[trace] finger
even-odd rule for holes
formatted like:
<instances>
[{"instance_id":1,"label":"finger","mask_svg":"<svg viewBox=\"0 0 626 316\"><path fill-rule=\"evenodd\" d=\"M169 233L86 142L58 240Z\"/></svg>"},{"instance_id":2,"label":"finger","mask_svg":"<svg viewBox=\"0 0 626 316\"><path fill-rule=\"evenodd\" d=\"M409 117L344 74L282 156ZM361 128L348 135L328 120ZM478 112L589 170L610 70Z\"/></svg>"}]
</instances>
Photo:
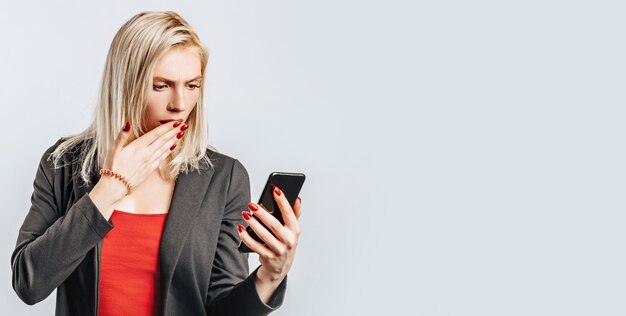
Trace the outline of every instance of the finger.
<instances>
[{"instance_id":1,"label":"finger","mask_svg":"<svg viewBox=\"0 0 626 316\"><path fill-rule=\"evenodd\" d=\"M261 256L265 257L270 258L274 257L274 253L268 248L267 248L257 241L251 237L245 229L242 224L237 224L240 237L243 243L247 245L250 249Z\"/></svg>"},{"instance_id":2,"label":"finger","mask_svg":"<svg viewBox=\"0 0 626 316\"><path fill-rule=\"evenodd\" d=\"M283 224L270 213L261 205L250 202L248 205L248 208L253 211L254 217L260 220L264 224L272 231L274 236L287 245L290 250L294 245L295 241L292 234L290 234L289 230L284 228Z\"/></svg>"},{"instance_id":3,"label":"finger","mask_svg":"<svg viewBox=\"0 0 626 316\"><path fill-rule=\"evenodd\" d=\"M125 124L118 134L115 140L113 148L114 148L115 152L118 152L127 145L127 142L130 137L131 133L131 126L130 122L126 122Z\"/></svg>"},{"instance_id":4,"label":"finger","mask_svg":"<svg viewBox=\"0 0 626 316\"><path fill-rule=\"evenodd\" d=\"M155 147L155 151L150 157L149 162L155 163L159 164L165 156L169 155L175 148L177 146L179 138L178 139L179 134L177 133L178 129L174 129L167 134L162 138L156 141L147 148L148 151L153 150L151 146L155 146L159 145L159 147Z\"/></svg>"},{"instance_id":5,"label":"finger","mask_svg":"<svg viewBox=\"0 0 626 316\"><path fill-rule=\"evenodd\" d=\"M132 143L137 145L139 149L140 148L144 148L150 146L151 144L162 136L168 133L182 125L182 118L181 120L169 122L161 125L157 127L146 133L140 137L134 140ZM176 125L176 127L173 126Z\"/></svg>"},{"instance_id":6,"label":"finger","mask_svg":"<svg viewBox=\"0 0 626 316\"><path fill-rule=\"evenodd\" d=\"M151 169L153 170L157 168L161 165L162 161L166 159L171 153L172 150L170 149L164 149L166 150L161 150L159 151L163 151L158 159L156 159L153 163L152 161ZM166 145L164 148L167 147Z\"/></svg>"},{"instance_id":7,"label":"finger","mask_svg":"<svg viewBox=\"0 0 626 316\"><path fill-rule=\"evenodd\" d=\"M302 197L298 196L295 203L294 204L293 210L295 215L298 220L299 218L301 213L300 212L301 198Z\"/></svg>"},{"instance_id":8,"label":"finger","mask_svg":"<svg viewBox=\"0 0 626 316\"><path fill-rule=\"evenodd\" d=\"M290 204L278 186L275 186L273 192L273 196L279 207L282 214L282 217L286 227L293 228L297 227L297 219Z\"/></svg>"},{"instance_id":9,"label":"finger","mask_svg":"<svg viewBox=\"0 0 626 316\"><path fill-rule=\"evenodd\" d=\"M285 246L260 223L255 217L250 215L247 211L243 211L242 216L251 228L270 248L275 254L281 255L285 253Z\"/></svg>"},{"instance_id":10,"label":"finger","mask_svg":"<svg viewBox=\"0 0 626 316\"><path fill-rule=\"evenodd\" d=\"M180 131L176 127L155 141L151 144L145 149L148 154L151 155L149 161L153 161L159 157L160 157L162 153L171 151L170 148L174 145L178 143L179 139L183 137L185 131Z\"/></svg>"}]
</instances>

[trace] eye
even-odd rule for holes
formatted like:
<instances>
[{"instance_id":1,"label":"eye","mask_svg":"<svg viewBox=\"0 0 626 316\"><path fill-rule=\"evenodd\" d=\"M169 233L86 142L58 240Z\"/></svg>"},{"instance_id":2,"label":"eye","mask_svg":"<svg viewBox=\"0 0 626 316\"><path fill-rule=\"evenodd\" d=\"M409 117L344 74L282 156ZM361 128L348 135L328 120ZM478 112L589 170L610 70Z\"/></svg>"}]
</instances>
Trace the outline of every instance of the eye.
<instances>
[{"instance_id":1,"label":"eye","mask_svg":"<svg viewBox=\"0 0 626 316\"><path fill-rule=\"evenodd\" d=\"M168 85L164 85L154 84L153 87L154 90L160 91L166 88L167 86Z\"/></svg>"},{"instance_id":2,"label":"eye","mask_svg":"<svg viewBox=\"0 0 626 316\"><path fill-rule=\"evenodd\" d=\"M194 84L196 85L188 85L188 87L190 87L192 89L196 89L200 88L200 85Z\"/></svg>"}]
</instances>

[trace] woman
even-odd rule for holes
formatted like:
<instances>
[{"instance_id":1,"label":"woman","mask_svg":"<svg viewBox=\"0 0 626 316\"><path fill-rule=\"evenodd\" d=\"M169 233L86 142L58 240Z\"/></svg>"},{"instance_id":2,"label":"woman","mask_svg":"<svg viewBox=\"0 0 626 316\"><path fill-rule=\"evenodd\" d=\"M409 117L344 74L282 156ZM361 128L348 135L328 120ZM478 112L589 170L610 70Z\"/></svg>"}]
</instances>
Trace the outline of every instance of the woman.
<instances>
[{"instance_id":1,"label":"woman","mask_svg":"<svg viewBox=\"0 0 626 316\"><path fill-rule=\"evenodd\" d=\"M218 152L207 143L203 87L208 54L189 24L175 12L141 12L124 24L113 39L106 61L99 102L92 125L81 134L61 138L43 153L36 175L30 209L23 223L11 258L14 290L24 302L31 305L41 301L57 289L56 315L265 315L281 306L286 290L287 274L293 262L300 232L297 220L300 213L300 197L292 209L278 187L273 195L280 207L285 224L279 222L264 209L250 200L248 172L238 160ZM258 254L261 264L249 275L248 254L237 251L240 240ZM262 244L252 239L241 224L248 224L266 243ZM261 220L271 229L272 233L261 225Z\"/></svg>"}]
</instances>

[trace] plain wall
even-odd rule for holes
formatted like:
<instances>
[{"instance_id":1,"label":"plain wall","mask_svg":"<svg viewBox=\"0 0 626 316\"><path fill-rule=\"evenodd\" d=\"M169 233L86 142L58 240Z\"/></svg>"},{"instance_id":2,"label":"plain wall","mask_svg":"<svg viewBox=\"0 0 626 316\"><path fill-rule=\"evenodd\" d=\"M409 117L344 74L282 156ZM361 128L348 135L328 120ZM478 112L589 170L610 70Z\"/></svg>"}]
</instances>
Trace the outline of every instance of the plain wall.
<instances>
[{"instance_id":1,"label":"plain wall","mask_svg":"<svg viewBox=\"0 0 626 316\"><path fill-rule=\"evenodd\" d=\"M274 315L626 315L625 199L625 76L624 3L619 1L317 1L112 1L93 3L74 1L0 3L0 104L3 112L0 198L2 202L0 244L0 306L11 315L53 315L55 294L31 307L21 301L11 287L10 257L21 224L29 208L37 164L44 151L60 137L85 130L93 111L107 51L114 34L127 19L143 10L176 10L192 24L209 50L207 97L210 142L224 153L241 160L250 174L253 199L257 198L270 171L299 171L308 175L302 194L301 236L284 304ZM258 257L251 255L250 268L258 266Z\"/></svg>"}]
</instances>

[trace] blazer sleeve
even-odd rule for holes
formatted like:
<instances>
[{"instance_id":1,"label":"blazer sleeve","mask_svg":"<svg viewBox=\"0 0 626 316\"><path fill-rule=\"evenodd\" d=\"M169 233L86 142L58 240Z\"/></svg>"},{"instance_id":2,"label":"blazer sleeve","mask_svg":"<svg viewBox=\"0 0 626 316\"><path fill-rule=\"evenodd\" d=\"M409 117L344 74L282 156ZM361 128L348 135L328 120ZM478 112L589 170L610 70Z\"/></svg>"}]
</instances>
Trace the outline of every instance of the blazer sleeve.
<instances>
[{"instance_id":1,"label":"blazer sleeve","mask_svg":"<svg viewBox=\"0 0 626 316\"><path fill-rule=\"evenodd\" d=\"M57 175L47 158L54 148L56 144L46 150L40 161L33 184L34 191L31 196L31 206L19 230L16 245L11 257L12 277L12 287L22 301L30 305L40 302L49 296L75 269L91 249L113 228L113 224L105 219L99 211L87 193L81 197L65 212L59 208L56 202L61 194L68 188L64 182L61 171Z\"/></svg>"},{"instance_id":2,"label":"blazer sleeve","mask_svg":"<svg viewBox=\"0 0 626 316\"><path fill-rule=\"evenodd\" d=\"M258 266L249 276L248 253L239 253L238 248L240 240L237 229L237 223L242 224L245 228L246 224L241 215L241 211L246 210L250 199L250 185L248 173L245 168L238 160L234 160L224 213L221 224L210 281L206 306L207 315L267 315L281 306L283 301L286 290L287 277L282 281L267 304L262 301L257 292L255 283Z\"/></svg>"}]
</instances>

